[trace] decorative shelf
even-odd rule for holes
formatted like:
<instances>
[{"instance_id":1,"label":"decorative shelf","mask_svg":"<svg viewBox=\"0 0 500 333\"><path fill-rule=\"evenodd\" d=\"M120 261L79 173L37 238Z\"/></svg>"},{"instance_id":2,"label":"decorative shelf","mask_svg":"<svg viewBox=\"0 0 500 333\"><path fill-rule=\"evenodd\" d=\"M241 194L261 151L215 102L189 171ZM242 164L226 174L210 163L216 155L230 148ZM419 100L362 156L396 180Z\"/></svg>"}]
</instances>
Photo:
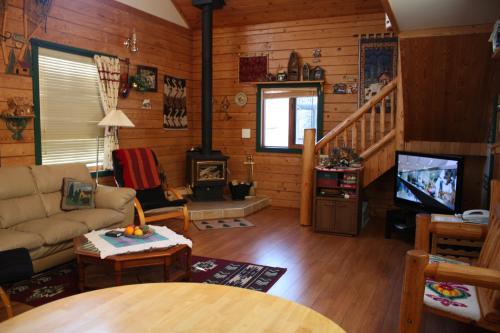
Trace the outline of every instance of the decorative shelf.
<instances>
[{"instance_id":1,"label":"decorative shelf","mask_svg":"<svg viewBox=\"0 0 500 333\"><path fill-rule=\"evenodd\" d=\"M309 80L305 81L272 81L252 82L240 82L240 84L257 85L273 85L294 84L313 83L317 83L324 84L325 80Z\"/></svg>"},{"instance_id":2,"label":"decorative shelf","mask_svg":"<svg viewBox=\"0 0 500 333\"><path fill-rule=\"evenodd\" d=\"M0 115L0 118L4 120L8 129L13 133L11 137L15 140L19 140L23 139L22 134L22 133L26 127L29 121L29 120L34 118L34 115L11 116L9 115Z\"/></svg>"}]
</instances>

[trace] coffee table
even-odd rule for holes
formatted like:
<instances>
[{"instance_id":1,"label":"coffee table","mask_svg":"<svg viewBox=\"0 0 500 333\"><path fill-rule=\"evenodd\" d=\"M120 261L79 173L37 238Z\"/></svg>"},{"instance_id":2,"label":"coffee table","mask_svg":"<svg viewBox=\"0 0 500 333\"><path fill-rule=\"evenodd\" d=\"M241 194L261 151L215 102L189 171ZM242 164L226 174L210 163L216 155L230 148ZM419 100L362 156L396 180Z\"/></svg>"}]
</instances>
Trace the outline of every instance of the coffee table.
<instances>
[{"instance_id":1,"label":"coffee table","mask_svg":"<svg viewBox=\"0 0 500 333\"><path fill-rule=\"evenodd\" d=\"M99 265L112 266L114 270L115 280L115 284L118 286L122 284L122 271L129 268L156 266L163 266L164 270L164 281L174 281L189 280L191 271L191 248L183 244L164 249L157 249L145 251L111 256L101 259L98 250L90 244L84 235L74 238L74 247L78 265L79 277L79 287L82 292L86 289L85 270L87 265ZM183 267L172 270L172 265L176 261L182 263Z\"/></svg>"},{"instance_id":2,"label":"coffee table","mask_svg":"<svg viewBox=\"0 0 500 333\"><path fill-rule=\"evenodd\" d=\"M192 283L154 283L130 285L103 289L83 293L51 302L23 313L0 324L0 332L49 332L53 333L78 332L134 333L139 332L159 333L168 332L235 332L239 333L284 332L345 333L337 324L319 313L305 306L271 295L246 289L219 285Z\"/></svg>"}]
</instances>

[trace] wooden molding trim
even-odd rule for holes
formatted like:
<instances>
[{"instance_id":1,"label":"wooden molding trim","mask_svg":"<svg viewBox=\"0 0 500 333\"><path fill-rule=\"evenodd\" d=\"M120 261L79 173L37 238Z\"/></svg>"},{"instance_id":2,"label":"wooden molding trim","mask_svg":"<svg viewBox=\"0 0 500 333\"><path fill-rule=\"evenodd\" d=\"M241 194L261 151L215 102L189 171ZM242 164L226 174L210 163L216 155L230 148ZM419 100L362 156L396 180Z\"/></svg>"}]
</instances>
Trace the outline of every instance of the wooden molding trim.
<instances>
[{"instance_id":1,"label":"wooden molding trim","mask_svg":"<svg viewBox=\"0 0 500 333\"><path fill-rule=\"evenodd\" d=\"M472 156L487 156L488 152L488 143L460 142L451 142L429 141L406 141L405 144L405 150L411 151L415 151L439 154L452 154Z\"/></svg>"},{"instance_id":2,"label":"wooden molding trim","mask_svg":"<svg viewBox=\"0 0 500 333\"><path fill-rule=\"evenodd\" d=\"M470 34L491 33L492 28L492 24L485 24L481 25L472 25L462 26L448 27L425 29L414 30L408 31L404 31L399 33L399 38L416 38L427 37L444 36L459 35Z\"/></svg>"},{"instance_id":3,"label":"wooden molding trim","mask_svg":"<svg viewBox=\"0 0 500 333\"><path fill-rule=\"evenodd\" d=\"M381 0L381 3L383 8L391 23L392 29L393 32L398 33L399 33L400 29L393 11L391 6L390 5L389 0Z\"/></svg>"}]
</instances>

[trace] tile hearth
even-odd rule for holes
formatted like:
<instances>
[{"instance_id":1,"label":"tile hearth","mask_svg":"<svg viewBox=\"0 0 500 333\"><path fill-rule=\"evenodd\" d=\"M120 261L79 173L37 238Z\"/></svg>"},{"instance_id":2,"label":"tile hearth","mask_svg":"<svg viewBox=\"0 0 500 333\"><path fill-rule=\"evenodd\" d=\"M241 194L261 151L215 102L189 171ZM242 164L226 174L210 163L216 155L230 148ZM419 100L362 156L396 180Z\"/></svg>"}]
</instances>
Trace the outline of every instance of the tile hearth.
<instances>
[{"instance_id":1,"label":"tile hearth","mask_svg":"<svg viewBox=\"0 0 500 333\"><path fill-rule=\"evenodd\" d=\"M270 205L272 200L266 196L257 196L252 198L248 198L242 201L234 201L226 198L224 201L200 202L192 201L188 203L188 207L190 215L190 219L195 221L198 220L244 217L256 212Z\"/></svg>"}]
</instances>

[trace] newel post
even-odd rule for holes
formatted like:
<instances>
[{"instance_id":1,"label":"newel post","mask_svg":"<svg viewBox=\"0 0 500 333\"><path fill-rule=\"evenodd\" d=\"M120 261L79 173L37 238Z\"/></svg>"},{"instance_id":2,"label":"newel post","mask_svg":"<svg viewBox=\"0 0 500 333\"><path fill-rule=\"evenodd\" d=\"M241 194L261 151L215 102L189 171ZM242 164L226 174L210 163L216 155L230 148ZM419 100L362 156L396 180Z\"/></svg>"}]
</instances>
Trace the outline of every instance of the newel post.
<instances>
[{"instance_id":1,"label":"newel post","mask_svg":"<svg viewBox=\"0 0 500 333\"><path fill-rule=\"evenodd\" d=\"M302 155L302 175L301 190L300 213L300 224L303 226L308 226L312 224L313 184L315 156L315 145L316 129L305 129L304 134L304 141Z\"/></svg>"}]
</instances>

